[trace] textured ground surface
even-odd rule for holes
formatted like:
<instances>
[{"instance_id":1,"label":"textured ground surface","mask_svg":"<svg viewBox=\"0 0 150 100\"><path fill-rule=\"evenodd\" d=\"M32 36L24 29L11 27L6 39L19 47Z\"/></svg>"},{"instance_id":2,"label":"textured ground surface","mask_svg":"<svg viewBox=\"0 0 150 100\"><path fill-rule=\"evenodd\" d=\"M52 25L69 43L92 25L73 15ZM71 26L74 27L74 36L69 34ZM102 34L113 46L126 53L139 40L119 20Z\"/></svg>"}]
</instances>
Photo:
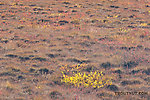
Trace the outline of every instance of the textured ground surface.
<instances>
[{"instance_id":1,"label":"textured ground surface","mask_svg":"<svg viewBox=\"0 0 150 100\"><path fill-rule=\"evenodd\" d=\"M124 92L146 92L150 91L150 38L150 0L72 0L68 1L56 0L0 0L0 100L74 100L149 100L150 94L142 95L115 95L115 92L121 91ZM94 68L100 71L104 71L109 76L113 78L111 86L106 86L102 88L95 89L91 87L87 88L78 88L60 83L61 71L59 66L66 65L76 65L78 64L86 64L90 72L90 66L94 66Z\"/></svg>"}]
</instances>

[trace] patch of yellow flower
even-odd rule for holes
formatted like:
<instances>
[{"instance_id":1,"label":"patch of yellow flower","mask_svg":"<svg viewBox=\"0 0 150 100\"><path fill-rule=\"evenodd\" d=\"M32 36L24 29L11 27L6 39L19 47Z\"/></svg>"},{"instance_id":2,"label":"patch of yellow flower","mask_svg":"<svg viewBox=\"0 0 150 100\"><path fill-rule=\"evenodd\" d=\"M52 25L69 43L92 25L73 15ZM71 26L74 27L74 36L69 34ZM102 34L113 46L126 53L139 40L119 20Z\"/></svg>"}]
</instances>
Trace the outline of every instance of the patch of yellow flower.
<instances>
[{"instance_id":1,"label":"patch of yellow flower","mask_svg":"<svg viewBox=\"0 0 150 100\"><path fill-rule=\"evenodd\" d=\"M129 29L121 28L118 30L121 32L128 32L132 30L133 29Z\"/></svg>"},{"instance_id":2,"label":"patch of yellow flower","mask_svg":"<svg viewBox=\"0 0 150 100\"><path fill-rule=\"evenodd\" d=\"M147 23L141 23L140 26L147 26Z\"/></svg>"},{"instance_id":3,"label":"patch of yellow flower","mask_svg":"<svg viewBox=\"0 0 150 100\"><path fill-rule=\"evenodd\" d=\"M79 8L83 7L82 6L78 4L74 4Z\"/></svg>"},{"instance_id":4,"label":"patch of yellow flower","mask_svg":"<svg viewBox=\"0 0 150 100\"><path fill-rule=\"evenodd\" d=\"M36 86L37 89L40 89L42 87L40 86Z\"/></svg>"},{"instance_id":5,"label":"patch of yellow flower","mask_svg":"<svg viewBox=\"0 0 150 100\"><path fill-rule=\"evenodd\" d=\"M54 13L50 14L50 16L63 16L65 14L59 13Z\"/></svg>"},{"instance_id":6,"label":"patch of yellow flower","mask_svg":"<svg viewBox=\"0 0 150 100\"><path fill-rule=\"evenodd\" d=\"M63 76L61 80L61 82L65 82L67 84L72 84L79 87L80 86L88 87L91 86L95 88L105 87L103 86L107 85L111 85L112 84L111 80L103 75L102 71L100 72L96 71L94 72L90 72L89 74L85 72L83 73L79 72L75 74L72 76L65 75L63 71L62 72L62 76Z\"/></svg>"},{"instance_id":7,"label":"patch of yellow flower","mask_svg":"<svg viewBox=\"0 0 150 100\"><path fill-rule=\"evenodd\" d=\"M111 17L106 17L109 18L118 18L119 15L115 15Z\"/></svg>"}]
</instances>

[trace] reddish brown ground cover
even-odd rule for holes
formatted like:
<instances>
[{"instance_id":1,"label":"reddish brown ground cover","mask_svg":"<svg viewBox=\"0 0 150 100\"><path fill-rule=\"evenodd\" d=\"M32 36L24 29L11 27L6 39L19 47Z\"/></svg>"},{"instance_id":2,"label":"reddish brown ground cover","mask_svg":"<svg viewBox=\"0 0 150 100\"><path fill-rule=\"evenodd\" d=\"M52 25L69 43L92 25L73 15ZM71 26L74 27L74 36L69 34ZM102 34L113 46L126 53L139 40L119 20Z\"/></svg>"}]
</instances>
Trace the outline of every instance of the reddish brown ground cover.
<instances>
[{"instance_id":1,"label":"reddish brown ground cover","mask_svg":"<svg viewBox=\"0 0 150 100\"><path fill-rule=\"evenodd\" d=\"M150 0L70 0L66 1L58 0L0 0L0 100L78 100L148 100L150 96L148 92L150 91L149 85L150 79L150 25ZM87 87L89 88L79 87L79 88L72 85L68 85L60 81L62 77L61 76L62 66L66 65L71 66L75 66L79 64L85 64L85 70L82 72L103 71L108 77L112 77L112 85L99 88ZM139 92L136 94L118 95L118 92ZM147 94L137 94L140 92L143 92Z\"/></svg>"}]
</instances>

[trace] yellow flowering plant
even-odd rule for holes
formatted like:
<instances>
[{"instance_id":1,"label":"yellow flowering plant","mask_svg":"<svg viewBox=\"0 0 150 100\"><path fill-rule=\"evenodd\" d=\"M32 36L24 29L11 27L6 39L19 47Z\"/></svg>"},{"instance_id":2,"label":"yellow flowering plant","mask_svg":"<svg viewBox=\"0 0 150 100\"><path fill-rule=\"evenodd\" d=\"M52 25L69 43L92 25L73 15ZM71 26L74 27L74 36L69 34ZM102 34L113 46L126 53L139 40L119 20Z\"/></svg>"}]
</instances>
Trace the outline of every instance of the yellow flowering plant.
<instances>
[{"instance_id":1,"label":"yellow flowering plant","mask_svg":"<svg viewBox=\"0 0 150 100\"><path fill-rule=\"evenodd\" d=\"M110 85L112 84L111 79L105 76L104 75L102 71L100 73L99 71L91 72L93 71L89 72L82 72L79 70L75 73L74 71L72 75L66 75L66 71L61 71L62 73L62 77L61 82L65 83L69 85L73 85L78 87L81 86L88 87L93 86L91 87L97 88L104 87L106 85ZM79 69L77 67L73 67L75 68ZM72 69L73 71L73 68Z\"/></svg>"}]
</instances>

